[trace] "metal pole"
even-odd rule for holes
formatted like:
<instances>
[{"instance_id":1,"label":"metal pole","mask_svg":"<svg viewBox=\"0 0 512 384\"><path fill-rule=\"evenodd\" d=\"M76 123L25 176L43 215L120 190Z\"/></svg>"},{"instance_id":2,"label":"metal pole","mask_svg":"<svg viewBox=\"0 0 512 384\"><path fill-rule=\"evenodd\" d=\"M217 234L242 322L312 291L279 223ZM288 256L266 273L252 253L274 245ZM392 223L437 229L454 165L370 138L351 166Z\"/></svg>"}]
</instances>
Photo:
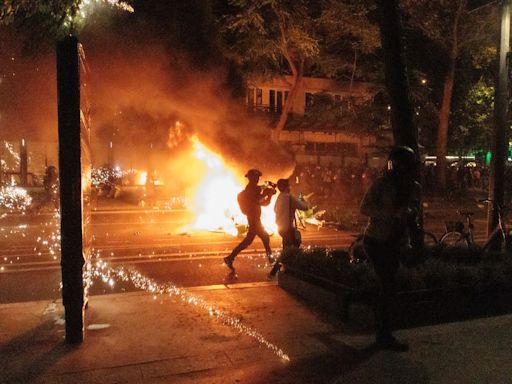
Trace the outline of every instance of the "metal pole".
<instances>
[{"instance_id":1,"label":"metal pole","mask_svg":"<svg viewBox=\"0 0 512 384\"><path fill-rule=\"evenodd\" d=\"M25 139L23 138L20 142L20 184L23 186L27 186L28 182L28 162L27 147Z\"/></svg>"},{"instance_id":2,"label":"metal pole","mask_svg":"<svg viewBox=\"0 0 512 384\"><path fill-rule=\"evenodd\" d=\"M0 153L0 187L3 186L3 167L2 163L3 147Z\"/></svg>"},{"instance_id":3,"label":"metal pole","mask_svg":"<svg viewBox=\"0 0 512 384\"><path fill-rule=\"evenodd\" d=\"M504 0L501 4L500 15L501 29L499 51L499 64L497 84L495 94L495 127L492 145L491 172L491 181L489 189L489 197L493 202L489 205L488 216L488 234L490 234L498 224L499 206L503 206L504 200L504 182L505 170L508 154L508 70L507 56L510 48L510 22L511 0ZM499 249L501 245L501 240L492 246L495 249Z\"/></svg>"},{"instance_id":4,"label":"metal pole","mask_svg":"<svg viewBox=\"0 0 512 384\"><path fill-rule=\"evenodd\" d=\"M113 168L113 143L111 140L109 143L107 161L108 167L111 171Z\"/></svg>"},{"instance_id":5,"label":"metal pole","mask_svg":"<svg viewBox=\"0 0 512 384\"><path fill-rule=\"evenodd\" d=\"M84 260L82 242L82 202L80 144L80 83L78 41L75 36L68 36L57 43L57 75L58 109L59 157L60 192L61 230L61 251L62 291L63 303L65 308L66 334L66 343L78 343L83 342L85 301L84 297L83 274Z\"/></svg>"}]
</instances>

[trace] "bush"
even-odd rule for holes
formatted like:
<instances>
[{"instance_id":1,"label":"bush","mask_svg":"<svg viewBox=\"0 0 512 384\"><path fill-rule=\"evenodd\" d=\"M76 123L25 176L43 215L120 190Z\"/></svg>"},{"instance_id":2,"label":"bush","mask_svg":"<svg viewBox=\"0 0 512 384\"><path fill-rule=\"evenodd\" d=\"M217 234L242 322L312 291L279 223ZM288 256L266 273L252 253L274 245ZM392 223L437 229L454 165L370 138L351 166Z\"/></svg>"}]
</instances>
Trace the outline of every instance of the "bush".
<instances>
[{"instance_id":1,"label":"bush","mask_svg":"<svg viewBox=\"0 0 512 384\"><path fill-rule=\"evenodd\" d=\"M455 249L450 253L448 248L439 254L428 249L416 252L409 252L405 255L396 279L398 291L411 291L429 289L456 289L461 287L479 289L487 287L512 288L512 254L483 254L473 249ZM285 251L282 256L282 261L286 268L293 269L344 285L359 291L370 291L377 289L377 280L370 263L351 263L346 250L318 248L311 248L301 249L293 248Z\"/></svg>"}]
</instances>

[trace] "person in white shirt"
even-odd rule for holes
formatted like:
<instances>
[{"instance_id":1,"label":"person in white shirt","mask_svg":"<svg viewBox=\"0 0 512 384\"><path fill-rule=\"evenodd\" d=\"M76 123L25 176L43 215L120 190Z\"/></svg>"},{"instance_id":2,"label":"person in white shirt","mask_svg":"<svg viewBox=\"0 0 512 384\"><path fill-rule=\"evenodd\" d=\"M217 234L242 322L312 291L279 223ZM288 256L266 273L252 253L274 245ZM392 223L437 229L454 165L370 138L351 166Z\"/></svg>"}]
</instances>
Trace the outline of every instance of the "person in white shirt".
<instances>
[{"instance_id":1,"label":"person in white shirt","mask_svg":"<svg viewBox=\"0 0 512 384\"><path fill-rule=\"evenodd\" d=\"M296 233L298 230L295 224L295 214L296 210L306 210L310 208L307 202L291 195L289 179L279 179L277 182L277 187L280 193L277 198L274 208L278 232L282 239L282 244L283 250L288 247L300 247L300 238ZM277 260L269 274L269 278L273 278L279 270L281 266L280 262Z\"/></svg>"}]
</instances>

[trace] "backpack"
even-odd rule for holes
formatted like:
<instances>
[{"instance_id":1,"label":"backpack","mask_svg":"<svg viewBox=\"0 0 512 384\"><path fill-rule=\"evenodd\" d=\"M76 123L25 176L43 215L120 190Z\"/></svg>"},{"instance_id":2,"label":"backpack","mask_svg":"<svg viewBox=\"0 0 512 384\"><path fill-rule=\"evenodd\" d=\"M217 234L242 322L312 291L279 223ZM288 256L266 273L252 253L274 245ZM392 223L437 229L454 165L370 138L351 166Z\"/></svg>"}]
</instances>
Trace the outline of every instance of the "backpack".
<instances>
[{"instance_id":1,"label":"backpack","mask_svg":"<svg viewBox=\"0 0 512 384\"><path fill-rule=\"evenodd\" d=\"M237 199L241 212L245 215L247 215L250 209L250 205L249 198L247 191L248 190L244 190L239 193L238 192Z\"/></svg>"}]
</instances>

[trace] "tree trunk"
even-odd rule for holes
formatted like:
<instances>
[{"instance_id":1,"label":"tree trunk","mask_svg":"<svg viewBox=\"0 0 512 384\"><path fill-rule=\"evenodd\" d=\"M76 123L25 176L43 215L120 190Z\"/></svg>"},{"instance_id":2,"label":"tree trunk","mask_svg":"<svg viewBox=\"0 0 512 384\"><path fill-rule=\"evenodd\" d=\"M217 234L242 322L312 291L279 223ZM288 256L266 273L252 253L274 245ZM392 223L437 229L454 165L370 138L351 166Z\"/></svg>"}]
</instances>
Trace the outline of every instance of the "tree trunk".
<instances>
[{"instance_id":1,"label":"tree trunk","mask_svg":"<svg viewBox=\"0 0 512 384\"><path fill-rule=\"evenodd\" d=\"M501 3L500 17L501 23L500 41L498 55L499 63L497 84L495 92L495 125L492 143L491 174L489 190L489 197L493 203L489 205L488 216L488 236L495 229L499 222L499 212L504 203L505 191L505 173L508 154L509 142L509 134L508 132L510 124L509 115L509 86L510 82L509 77L510 64L507 58L510 48L510 26L511 0L506 0ZM503 239L498 238L491 245L491 249L495 251L500 250Z\"/></svg>"},{"instance_id":2,"label":"tree trunk","mask_svg":"<svg viewBox=\"0 0 512 384\"><path fill-rule=\"evenodd\" d=\"M352 95L354 80L355 82L355 77L357 65L357 50L354 50L354 57L352 71L350 81L349 93Z\"/></svg>"},{"instance_id":3,"label":"tree trunk","mask_svg":"<svg viewBox=\"0 0 512 384\"><path fill-rule=\"evenodd\" d=\"M444 193L446 189L446 175L447 161L446 163L447 147L449 121L451 106L451 101L452 97L455 72L455 60L452 59L453 63L450 64L450 69L445 79L444 86L442 104L439 113L439 120L436 151L436 165L437 163L436 174L437 188L440 193Z\"/></svg>"},{"instance_id":4,"label":"tree trunk","mask_svg":"<svg viewBox=\"0 0 512 384\"><path fill-rule=\"evenodd\" d=\"M440 193L446 192L446 170L447 166L446 161L449 124L454 81L455 81L455 72L459 49L459 26L460 18L466 6L466 0L461 0L459 4L454 21L452 33L452 45L449 58L449 68L444 83L443 97L439 114L439 119L437 140L436 153L436 174L437 188Z\"/></svg>"},{"instance_id":5,"label":"tree trunk","mask_svg":"<svg viewBox=\"0 0 512 384\"><path fill-rule=\"evenodd\" d=\"M279 142L280 134L285 127L287 121L290 113L293 107L294 101L297 96L298 92L302 87L302 83L303 75L302 70L293 75L293 82L290 89L289 93L282 111L280 115L279 119L274 129L273 137L274 141Z\"/></svg>"},{"instance_id":6,"label":"tree trunk","mask_svg":"<svg viewBox=\"0 0 512 384\"><path fill-rule=\"evenodd\" d=\"M417 180L420 180L420 175L418 145L418 131L413 119L413 108L410 95L409 86L405 56L405 48L403 37L399 6L398 0L377 0L377 5L380 16L379 21L382 45L384 53L385 75L386 87L390 98L391 108L392 127L395 144L408 146L414 150L418 160L415 172ZM424 241L422 230L411 232L411 240L413 247L418 248L423 247ZM423 228L423 215L419 213L419 227ZM423 211L420 204L417 208L419 212Z\"/></svg>"},{"instance_id":7,"label":"tree trunk","mask_svg":"<svg viewBox=\"0 0 512 384\"><path fill-rule=\"evenodd\" d=\"M377 3L380 15L379 23L380 27L382 45L384 53L386 87L390 97L392 123L392 127L394 139L396 145L405 145L410 147L418 154L418 137L417 128L413 121L413 108L410 96L403 37L400 15L398 0L378 0Z\"/></svg>"},{"instance_id":8,"label":"tree trunk","mask_svg":"<svg viewBox=\"0 0 512 384\"><path fill-rule=\"evenodd\" d=\"M354 108L352 95L353 93L353 86L355 79L356 70L357 64L357 50L354 50L354 55L353 66L350 80L349 93L350 96L348 106L348 107L350 111L351 109L353 114L356 118L357 116L356 108Z\"/></svg>"},{"instance_id":9,"label":"tree trunk","mask_svg":"<svg viewBox=\"0 0 512 384\"><path fill-rule=\"evenodd\" d=\"M280 43L283 53L292 73L293 82L289 93L279 119L275 127L273 134L273 140L278 142L280 138L280 134L284 128L288 119L289 114L292 110L293 104L299 90L302 89L302 82L304 71L304 58L295 56L289 49L285 31L285 22L283 19L282 15L277 15L279 20L280 39Z\"/></svg>"}]
</instances>

